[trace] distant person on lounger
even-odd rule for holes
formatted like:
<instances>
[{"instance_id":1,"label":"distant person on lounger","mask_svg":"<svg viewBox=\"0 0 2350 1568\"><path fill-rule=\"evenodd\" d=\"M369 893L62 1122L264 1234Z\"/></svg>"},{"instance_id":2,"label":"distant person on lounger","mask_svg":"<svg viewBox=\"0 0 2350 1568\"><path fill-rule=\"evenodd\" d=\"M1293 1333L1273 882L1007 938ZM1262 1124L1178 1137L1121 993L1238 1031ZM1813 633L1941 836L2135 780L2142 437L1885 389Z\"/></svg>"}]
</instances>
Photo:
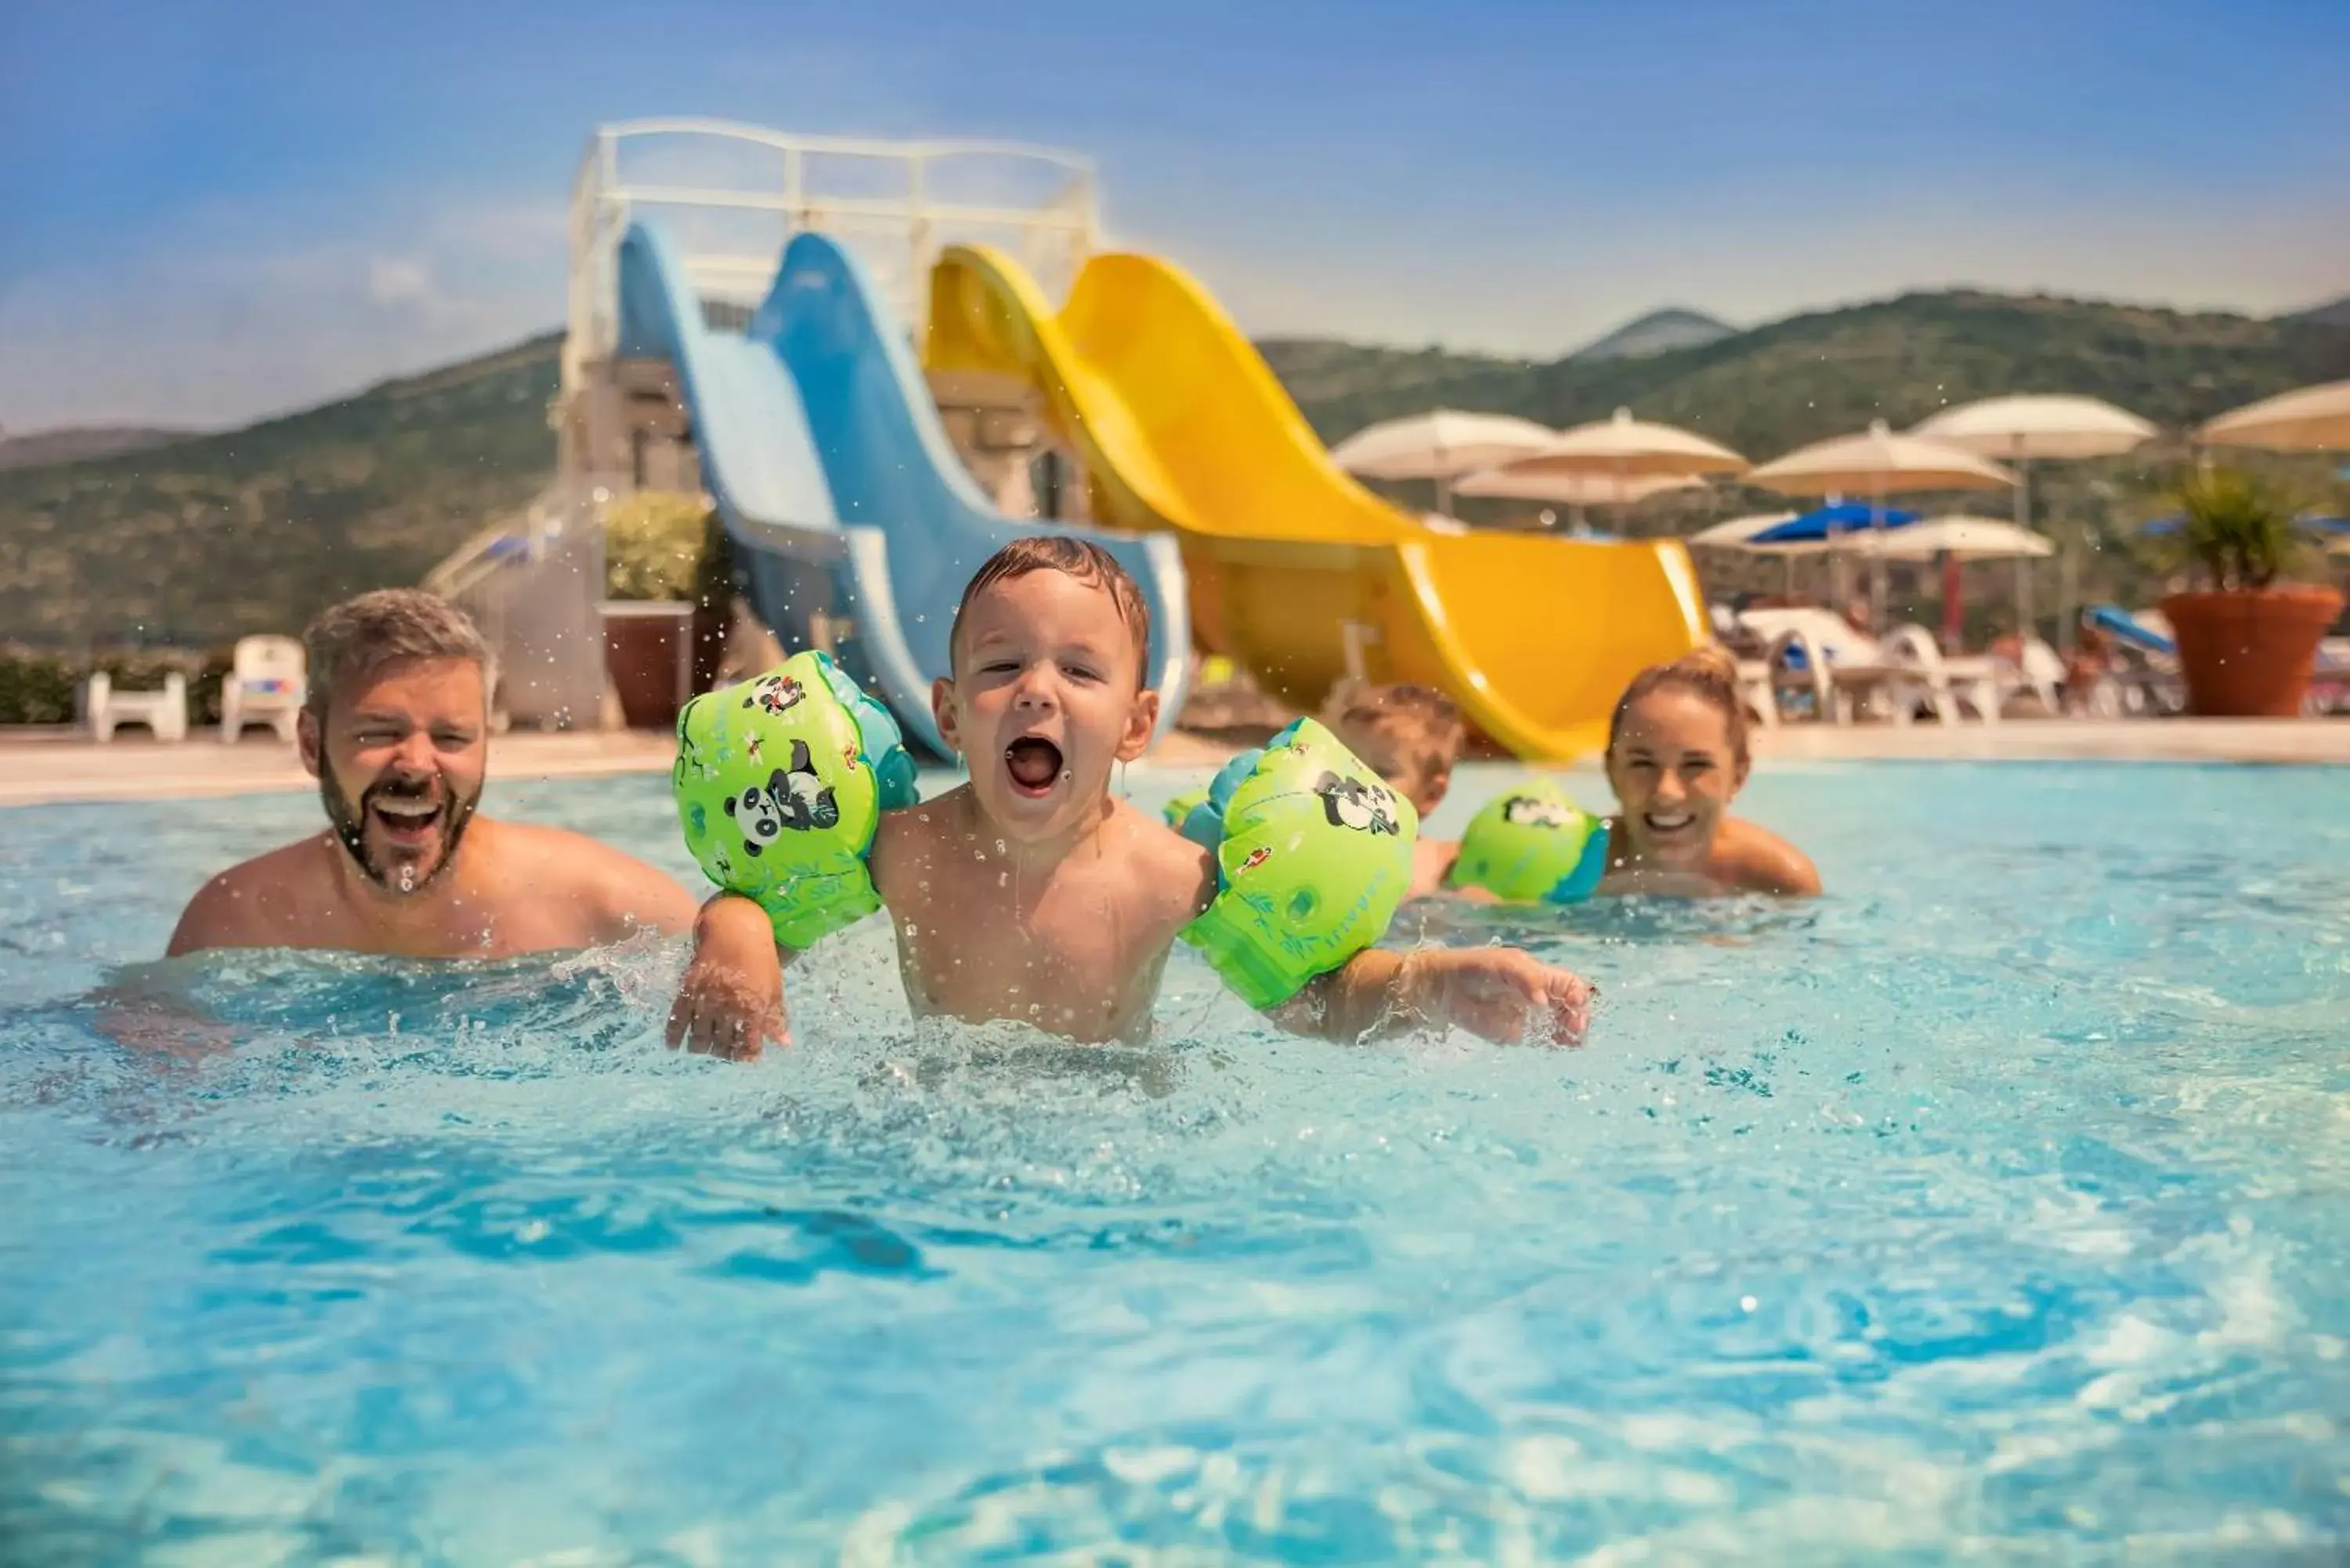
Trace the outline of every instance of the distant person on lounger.
<instances>
[{"instance_id":1,"label":"distant person on lounger","mask_svg":"<svg viewBox=\"0 0 2350 1568\"><path fill-rule=\"evenodd\" d=\"M487 650L470 621L449 602L420 590L393 589L365 594L323 612L306 633L311 686L297 733L303 764L317 779L329 827L211 878L186 907L168 948L172 956L220 948L331 949L418 958L492 958L603 945L643 931L679 934L692 928L697 903L681 884L655 868L574 832L498 821L478 813L488 753Z\"/></svg>"}]
</instances>

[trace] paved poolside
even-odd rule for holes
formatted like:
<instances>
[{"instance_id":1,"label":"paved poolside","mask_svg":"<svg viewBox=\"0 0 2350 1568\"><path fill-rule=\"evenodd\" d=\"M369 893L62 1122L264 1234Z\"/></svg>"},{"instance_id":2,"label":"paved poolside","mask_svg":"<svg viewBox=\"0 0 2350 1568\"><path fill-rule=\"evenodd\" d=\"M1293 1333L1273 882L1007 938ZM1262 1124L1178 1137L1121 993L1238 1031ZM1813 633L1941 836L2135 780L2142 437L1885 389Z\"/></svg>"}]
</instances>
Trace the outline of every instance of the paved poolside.
<instances>
[{"instance_id":1,"label":"paved poolside","mask_svg":"<svg viewBox=\"0 0 2350 1568\"><path fill-rule=\"evenodd\" d=\"M1995 726L1797 726L1755 732L1762 762L1846 760L2176 761L2350 764L2350 719L2263 722L2173 719L2158 721L2013 721ZM67 732L0 734L0 806L63 802L228 794L315 789L292 752L256 729L236 746L221 745L213 731L196 730L186 743L165 747L134 730L102 746ZM671 763L671 740L665 732L516 733L496 737L492 747L492 778L554 779L664 771ZM1161 742L1141 766L1211 767L1233 749L1230 739L1177 732Z\"/></svg>"}]
</instances>

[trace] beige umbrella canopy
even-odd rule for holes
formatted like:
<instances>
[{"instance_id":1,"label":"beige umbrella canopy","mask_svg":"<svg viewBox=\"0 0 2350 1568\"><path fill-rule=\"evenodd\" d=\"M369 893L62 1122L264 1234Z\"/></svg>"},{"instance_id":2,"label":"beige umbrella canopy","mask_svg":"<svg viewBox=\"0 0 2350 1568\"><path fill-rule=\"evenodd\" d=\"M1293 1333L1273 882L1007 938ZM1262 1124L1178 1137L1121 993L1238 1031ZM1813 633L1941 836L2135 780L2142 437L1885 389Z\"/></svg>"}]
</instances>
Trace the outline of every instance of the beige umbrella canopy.
<instances>
[{"instance_id":1,"label":"beige umbrella canopy","mask_svg":"<svg viewBox=\"0 0 2350 1568\"><path fill-rule=\"evenodd\" d=\"M2152 423L2099 399L2069 395L2019 395L1985 399L1941 410L1913 428L1912 434L1962 448L1980 456L2013 461L2042 460L2073 461L2116 455L2133 450L2158 432Z\"/></svg>"},{"instance_id":2,"label":"beige umbrella canopy","mask_svg":"<svg viewBox=\"0 0 2350 1568\"><path fill-rule=\"evenodd\" d=\"M2033 519L2029 463L2034 460L2077 461L2116 455L2134 450L2158 432L2151 422L2104 400L2085 396L2033 394L1990 398L1946 409L1914 427L1914 434L1948 442L1984 457L2003 458L2014 463L2018 475L2015 505L2016 524L2028 530ZM2031 580L2025 556L2017 556L2015 592L2019 622L2031 625Z\"/></svg>"},{"instance_id":3,"label":"beige umbrella canopy","mask_svg":"<svg viewBox=\"0 0 2350 1568\"><path fill-rule=\"evenodd\" d=\"M1793 521L1797 514L1792 512L1749 514L1715 524L1688 537L1685 542L1691 546L1723 548L1756 549L1751 543L1754 536L1782 524Z\"/></svg>"},{"instance_id":4,"label":"beige umbrella canopy","mask_svg":"<svg viewBox=\"0 0 2350 1568\"><path fill-rule=\"evenodd\" d=\"M1841 494L1876 496L1922 491L1995 488L2013 483L2012 473L1959 447L1928 438L1894 432L1879 419L1865 433L1814 442L1748 472L1743 483L1798 496Z\"/></svg>"},{"instance_id":5,"label":"beige umbrella canopy","mask_svg":"<svg viewBox=\"0 0 2350 1568\"><path fill-rule=\"evenodd\" d=\"M1754 469L1743 477L1748 483L1794 495L1856 494L1868 498L1880 512L1886 495L1913 492L1996 488L2015 482L2010 472L1961 448L1920 436L1893 432L1883 420L1877 420L1863 433L1813 443ZM1872 585L1872 599L1879 618L1883 617L1886 583L1881 559Z\"/></svg>"},{"instance_id":6,"label":"beige umbrella canopy","mask_svg":"<svg viewBox=\"0 0 2350 1568\"><path fill-rule=\"evenodd\" d=\"M1365 477L1393 480L1430 479L1437 482L1439 511L1449 510L1449 481L1544 449L1556 432L1534 421L1511 416L1440 409L1418 415L1376 423L1354 433L1330 451L1333 460L1347 472Z\"/></svg>"},{"instance_id":7,"label":"beige umbrella canopy","mask_svg":"<svg viewBox=\"0 0 2350 1568\"><path fill-rule=\"evenodd\" d=\"M1890 560L1926 561L1946 555L1962 561L2040 558L2052 555L2055 547L2052 540L2003 520L1956 514L1926 520L1899 529L1853 537L1849 545L1863 556Z\"/></svg>"},{"instance_id":8,"label":"beige umbrella canopy","mask_svg":"<svg viewBox=\"0 0 2350 1568\"><path fill-rule=\"evenodd\" d=\"M2197 437L2205 443L2255 447L2281 451L2322 451L2350 450L2350 379L2304 388L2257 401L2217 417L2201 427Z\"/></svg>"},{"instance_id":9,"label":"beige umbrella canopy","mask_svg":"<svg viewBox=\"0 0 2350 1568\"><path fill-rule=\"evenodd\" d=\"M1455 495L1503 497L1551 502L1578 506L1629 504L1665 492L1703 488L1703 481L1693 477L1638 476L1622 479L1588 472L1544 471L1512 465L1481 471L1461 480L1451 488Z\"/></svg>"},{"instance_id":10,"label":"beige umbrella canopy","mask_svg":"<svg viewBox=\"0 0 2350 1568\"><path fill-rule=\"evenodd\" d=\"M1544 448L1509 462L1514 472L1588 473L1620 477L1665 476L1686 478L1742 472L1749 465L1743 457L1724 446L1679 427L1636 419L1628 409L1619 408L1609 420L1587 423L1562 431Z\"/></svg>"}]
</instances>

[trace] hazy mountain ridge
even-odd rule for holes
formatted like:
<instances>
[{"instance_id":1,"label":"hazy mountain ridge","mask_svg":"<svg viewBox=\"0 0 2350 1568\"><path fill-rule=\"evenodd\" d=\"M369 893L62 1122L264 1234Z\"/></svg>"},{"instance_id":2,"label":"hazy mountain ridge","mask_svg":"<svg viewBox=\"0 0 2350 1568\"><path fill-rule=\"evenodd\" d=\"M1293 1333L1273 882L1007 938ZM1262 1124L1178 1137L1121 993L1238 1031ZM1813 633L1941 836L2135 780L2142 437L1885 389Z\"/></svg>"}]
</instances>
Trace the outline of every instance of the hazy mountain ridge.
<instances>
[{"instance_id":1,"label":"hazy mountain ridge","mask_svg":"<svg viewBox=\"0 0 2350 1568\"><path fill-rule=\"evenodd\" d=\"M551 474L555 443L546 413L556 387L559 338L552 334L238 431L183 439L147 452L0 472L0 624L13 639L66 646L132 634L213 644L249 631L296 629L321 605L361 587L414 580L489 520L524 501ZM1951 403L2010 391L2077 391L2106 398L2176 430L2244 401L2307 382L2350 378L2350 326L2331 307L2275 318L1963 291L1922 294L1800 315L1706 342L1631 357L1537 361L1308 338L1268 338L1258 346L1319 434L1333 441L1376 420L1441 406L1522 414L1558 427L1606 416L1617 406L1706 431L1755 460L1883 418L1902 427ZM2153 459L2131 465L2049 469L2043 485L2050 504L2114 539L2160 472Z\"/></svg>"}]
</instances>

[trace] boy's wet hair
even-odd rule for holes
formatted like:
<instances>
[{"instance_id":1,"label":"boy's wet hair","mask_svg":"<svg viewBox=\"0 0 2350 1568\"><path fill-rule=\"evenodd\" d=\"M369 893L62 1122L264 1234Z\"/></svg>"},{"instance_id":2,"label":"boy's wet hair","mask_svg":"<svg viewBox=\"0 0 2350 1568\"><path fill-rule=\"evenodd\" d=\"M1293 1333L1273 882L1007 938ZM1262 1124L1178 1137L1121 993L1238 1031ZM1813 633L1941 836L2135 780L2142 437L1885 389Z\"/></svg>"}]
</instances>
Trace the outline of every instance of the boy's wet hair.
<instances>
[{"instance_id":1,"label":"boy's wet hair","mask_svg":"<svg viewBox=\"0 0 2350 1568\"><path fill-rule=\"evenodd\" d=\"M383 670L399 663L459 659L487 670L490 655L482 636L465 612L442 597L419 588L389 588L364 593L323 610L304 633L308 688L306 705L322 720L338 692L366 684Z\"/></svg>"},{"instance_id":2,"label":"boy's wet hair","mask_svg":"<svg viewBox=\"0 0 2350 1568\"><path fill-rule=\"evenodd\" d=\"M1334 727L1340 739L1387 782L1409 792L1451 773L1465 743L1465 725L1454 702L1441 692L1423 686L1399 684L1364 688L1348 696L1339 708Z\"/></svg>"},{"instance_id":3,"label":"boy's wet hair","mask_svg":"<svg viewBox=\"0 0 2350 1568\"><path fill-rule=\"evenodd\" d=\"M1723 714L1734 762L1742 767L1749 762L1749 718L1740 691L1735 659L1719 645L1706 644L1673 660L1644 669L1628 683L1611 714L1607 750L1612 755L1629 709L1651 692L1669 688L1688 691Z\"/></svg>"},{"instance_id":4,"label":"boy's wet hair","mask_svg":"<svg viewBox=\"0 0 2350 1568\"><path fill-rule=\"evenodd\" d=\"M1107 593L1130 636L1137 659L1138 686L1148 685L1148 652L1150 626L1149 608L1135 580L1109 553L1096 544L1065 535L1042 534L1022 536L1002 547L982 565L964 588L950 629L950 659L956 657L965 612L981 593L998 584L1042 571L1055 571Z\"/></svg>"}]
</instances>

